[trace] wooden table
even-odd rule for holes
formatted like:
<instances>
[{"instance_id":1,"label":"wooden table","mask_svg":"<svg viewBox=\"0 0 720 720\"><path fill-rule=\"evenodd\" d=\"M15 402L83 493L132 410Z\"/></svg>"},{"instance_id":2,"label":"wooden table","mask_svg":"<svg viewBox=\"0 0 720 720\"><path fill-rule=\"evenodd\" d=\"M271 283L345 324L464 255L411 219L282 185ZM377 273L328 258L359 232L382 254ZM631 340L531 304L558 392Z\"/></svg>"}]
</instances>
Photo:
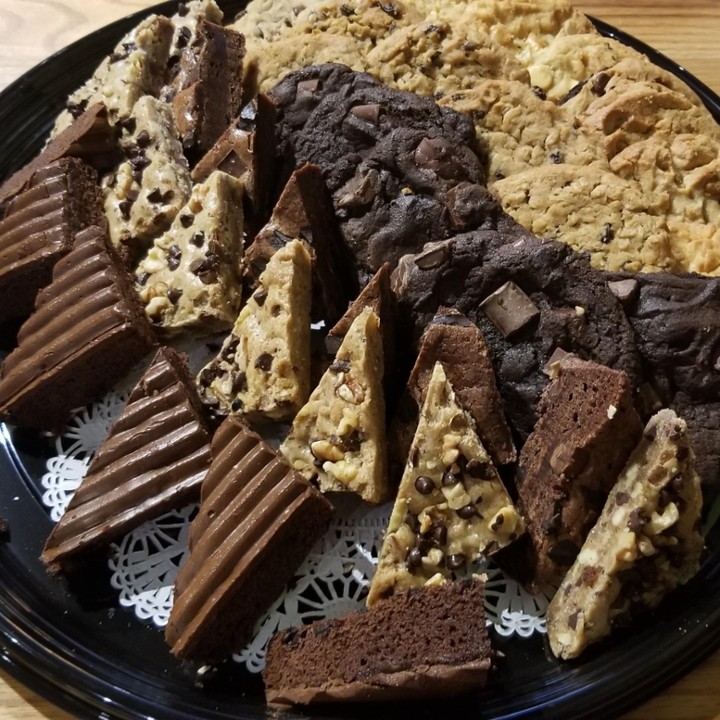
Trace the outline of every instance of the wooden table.
<instances>
[{"instance_id":1,"label":"wooden table","mask_svg":"<svg viewBox=\"0 0 720 720\"><path fill-rule=\"evenodd\" d=\"M658 49L688 69L716 91L720 93L720 51L717 46L720 33L720 0L576 0L576 5L584 11L621 28ZM48 55L78 38L116 19L153 4L145 0L0 0L0 89ZM720 720L720 650L695 670L662 693L625 716L623 720ZM0 672L0 719L5 720L71 720L69 716L4 674Z\"/></svg>"}]
</instances>

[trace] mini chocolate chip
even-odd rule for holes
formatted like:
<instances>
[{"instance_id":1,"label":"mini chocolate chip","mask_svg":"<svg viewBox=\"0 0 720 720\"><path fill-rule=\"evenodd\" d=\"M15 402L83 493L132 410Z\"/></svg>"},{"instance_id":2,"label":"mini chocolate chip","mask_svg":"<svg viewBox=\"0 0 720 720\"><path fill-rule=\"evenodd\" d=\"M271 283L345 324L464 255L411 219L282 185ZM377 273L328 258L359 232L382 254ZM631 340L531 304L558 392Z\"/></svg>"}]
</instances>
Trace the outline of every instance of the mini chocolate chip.
<instances>
[{"instance_id":1,"label":"mini chocolate chip","mask_svg":"<svg viewBox=\"0 0 720 720\"><path fill-rule=\"evenodd\" d=\"M486 479L488 475L488 463L477 459L473 459L468 461L465 469L470 476L477 479Z\"/></svg>"},{"instance_id":2,"label":"mini chocolate chip","mask_svg":"<svg viewBox=\"0 0 720 720\"><path fill-rule=\"evenodd\" d=\"M350 6L346 4L344 4L340 7L340 11L343 16L348 17L349 17L355 14L355 10Z\"/></svg>"},{"instance_id":3,"label":"mini chocolate chip","mask_svg":"<svg viewBox=\"0 0 720 720\"><path fill-rule=\"evenodd\" d=\"M601 237L601 243L605 244L609 243L614 237L614 232L612 228L611 224L608 223L604 225L603 231Z\"/></svg>"},{"instance_id":4,"label":"mini chocolate chip","mask_svg":"<svg viewBox=\"0 0 720 720\"><path fill-rule=\"evenodd\" d=\"M447 540L447 527L442 524L437 524L432 527L430 534L430 538L433 543L437 546L442 546L446 544Z\"/></svg>"},{"instance_id":5,"label":"mini chocolate chip","mask_svg":"<svg viewBox=\"0 0 720 720\"><path fill-rule=\"evenodd\" d=\"M456 514L462 519L468 520L478 514L476 508L471 503L456 510Z\"/></svg>"},{"instance_id":6,"label":"mini chocolate chip","mask_svg":"<svg viewBox=\"0 0 720 720\"><path fill-rule=\"evenodd\" d=\"M268 290L262 287L253 294L252 298L256 302L258 306L263 306L268 296Z\"/></svg>"},{"instance_id":7,"label":"mini chocolate chip","mask_svg":"<svg viewBox=\"0 0 720 720\"><path fill-rule=\"evenodd\" d=\"M608 83L611 78L609 74L605 72L599 72L593 79L591 87L591 90L595 95L602 96L605 94L605 90Z\"/></svg>"},{"instance_id":8,"label":"mini chocolate chip","mask_svg":"<svg viewBox=\"0 0 720 720\"><path fill-rule=\"evenodd\" d=\"M136 276L136 281L140 286L144 286L146 283L150 275L148 272L142 272Z\"/></svg>"},{"instance_id":9,"label":"mini chocolate chip","mask_svg":"<svg viewBox=\"0 0 720 720\"><path fill-rule=\"evenodd\" d=\"M223 372L219 365L213 363L202 370L201 371L199 376L201 385L205 386L209 386L213 381L221 376Z\"/></svg>"},{"instance_id":10,"label":"mini chocolate chip","mask_svg":"<svg viewBox=\"0 0 720 720\"><path fill-rule=\"evenodd\" d=\"M542 100L546 100L547 99L547 95L545 91L540 87L535 85L533 85L531 89L536 96Z\"/></svg>"},{"instance_id":11,"label":"mini chocolate chip","mask_svg":"<svg viewBox=\"0 0 720 720\"><path fill-rule=\"evenodd\" d=\"M120 127L124 129L131 134L135 132L136 128L136 119L132 117L129 117L117 123L121 126Z\"/></svg>"},{"instance_id":12,"label":"mini chocolate chip","mask_svg":"<svg viewBox=\"0 0 720 720\"><path fill-rule=\"evenodd\" d=\"M244 406L244 401L240 398L235 398L231 404L231 410L234 412L238 412L242 410Z\"/></svg>"},{"instance_id":13,"label":"mini chocolate chip","mask_svg":"<svg viewBox=\"0 0 720 720\"><path fill-rule=\"evenodd\" d=\"M681 474L676 474L671 480L669 484L674 491L679 493L683 489L684 485L684 480Z\"/></svg>"},{"instance_id":14,"label":"mini chocolate chip","mask_svg":"<svg viewBox=\"0 0 720 720\"><path fill-rule=\"evenodd\" d=\"M431 493L435 489L435 485L433 481L430 477L421 475L415 479L414 484L415 489L421 494L426 495Z\"/></svg>"},{"instance_id":15,"label":"mini chocolate chip","mask_svg":"<svg viewBox=\"0 0 720 720\"><path fill-rule=\"evenodd\" d=\"M86 98L78 103L69 100L66 104L66 108L73 118L78 118L87 109L88 101Z\"/></svg>"},{"instance_id":16,"label":"mini chocolate chip","mask_svg":"<svg viewBox=\"0 0 720 720\"><path fill-rule=\"evenodd\" d=\"M147 201L154 203L158 203L162 201L162 193L159 188L155 188L147 194Z\"/></svg>"},{"instance_id":17,"label":"mini chocolate chip","mask_svg":"<svg viewBox=\"0 0 720 720\"><path fill-rule=\"evenodd\" d=\"M167 250L167 260L168 266L170 270L174 270L179 267L182 255L182 252L180 248L177 244L172 244Z\"/></svg>"},{"instance_id":18,"label":"mini chocolate chip","mask_svg":"<svg viewBox=\"0 0 720 720\"><path fill-rule=\"evenodd\" d=\"M553 164L561 164L562 162L562 155L560 151L556 150L550 153L550 158Z\"/></svg>"},{"instance_id":19,"label":"mini chocolate chip","mask_svg":"<svg viewBox=\"0 0 720 720\"><path fill-rule=\"evenodd\" d=\"M351 432L341 438L339 446L344 452L359 452L362 443L365 439L365 435L357 428L354 428Z\"/></svg>"},{"instance_id":20,"label":"mini chocolate chip","mask_svg":"<svg viewBox=\"0 0 720 720\"><path fill-rule=\"evenodd\" d=\"M135 137L135 141L140 148L146 148L151 142L151 137L147 130L143 130Z\"/></svg>"},{"instance_id":21,"label":"mini chocolate chip","mask_svg":"<svg viewBox=\"0 0 720 720\"><path fill-rule=\"evenodd\" d=\"M568 625L572 630L576 630L577 626L577 622L579 617L580 610L575 610L568 618Z\"/></svg>"},{"instance_id":22,"label":"mini chocolate chip","mask_svg":"<svg viewBox=\"0 0 720 720\"><path fill-rule=\"evenodd\" d=\"M462 479L457 475L453 473L448 470L443 473L441 482L443 486L447 487L448 486L454 485Z\"/></svg>"},{"instance_id":23,"label":"mini chocolate chip","mask_svg":"<svg viewBox=\"0 0 720 720\"><path fill-rule=\"evenodd\" d=\"M408 553L406 557L406 563L408 568L412 569L420 566L422 562L422 554L419 548L416 547L411 549Z\"/></svg>"},{"instance_id":24,"label":"mini chocolate chip","mask_svg":"<svg viewBox=\"0 0 720 720\"><path fill-rule=\"evenodd\" d=\"M419 531L420 525L418 517L412 513L408 511L406 514L404 521L407 526L411 529L413 533L417 533Z\"/></svg>"},{"instance_id":25,"label":"mini chocolate chip","mask_svg":"<svg viewBox=\"0 0 720 720\"><path fill-rule=\"evenodd\" d=\"M587 81L581 81L574 86L565 96L558 101L558 105L562 105L579 94L586 82Z\"/></svg>"},{"instance_id":26,"label":"mini chocolate chip","mask_svg":"<svg viewBox=\"0 0 720 720\"><path fill-rule=\"evenodd\" d=\"M129 200L124 200L118 203L118 208L122 217L125 219L129 219L132 205L132 202Z\"/></svg>"},{"instance_id":27,"label":"mini chocolate chip","mask_svg":"<svg viewBox=\"0 0 720 720\"><path fill-rule=\"evenodd\" d=\"M384 12L394 18L398 17L397 16L397 8L394 3L382 4L381 2L377 2L379 8Z\"/></svg>"},{"instance_id":28,"label":"mini chocolate chip","mask_svg":"<svg viewBox=\"0 0 720 720\"><path fill-rule=\"evenodd\" d=\"M179 221L183 228L189 228L193 224L194 220L194 216L191 214L183 214L179 216Z\"/></svg>"},{"instance_id":29,"label":"mini chocolate chip","mask_svg":"<svg viewBox=\"0 0 720 720\"><path fill-rule=\"evenodd\" d=\"M171 303L176 304L184 292L178 288L171 288L166 292L166 296L167 296Z\"/></svg>"},{"instance_id":30,"label":"mini chocolate chip","mask_svg":"<svg viewBox=\"0 0 720 720\"><path fill-rule=\"evenodd\" d=\"M665 508L672 500L670 493L664 488L660 490L658 497L658 505L660 509Z\"/></svg>"},{"instance_id":31,"label":"mini chocolate chip","mask_svg":"<svg viewBox=\"0 0 720 720\"><path fill-rule=\"evenodd\" d=\"M452 100L456 102L463 100L465 98L465 94L463 93L454 93L451 97Z\"/></svg>"},{"instance_id":32,"label":"mini chocolate chip","mask_svg":"<svg viewBox=\"0 0 720 720\"><path fill-rule=\"evenodd\" d=\"M458 570L462 568L466 565L466 556L460 552L456 554L448 555L445 560L446 567L450 570Z\"/></svg>"},{"instance_id":33,"label":"mini chocolate chip","mask_svg":"<svg viewBox=\"0 0 720 720\"><path fill-rule=\"evenodd\" d=\"M205 234L203 231L199 231L194 233L191 239L191 243L197 247L202 247L205 239Z\"/></svg>"},{"instance_id":34,"label":"mini chocolate chip","mask_svg":"<svg viewBox=\"0 0 720 720\"><path fill-rule=\"evenodd\" d=\"M255 368L259 369L265 372L267 372L271 369L273 358L271 354L266 352L257 357L255 364Z\"/></svg>"},{"instance_id":35,"label":"mini chocolate chip","mask_svg":"<svg viewBox=\"0 0 720 720\"><path fill-rule=\"evenodd\" d=\"M246 374L243 372L233 372L231 378L231 392L234 394L241 392L247 391L248 387Z\"/></svg>"},{"instance_id":36,"label":"mini chocolate chip","mask_svg":"<svg viewBox=\"0 0 720 720\"><path fill-rule=\"evenodd\" d=\"M329 369L334 372L340 372L345 373L349 372L351 365L349 360L336 360L330 365Z\"/></svg>"},{"instance_id":37,"label":"mini chocolate chip","mask_svg":"<svg viewBox=\"0 0 720 720\"><path fill-rule=\"evenodd\" d=\"M504 516L502 513L498 513L490 527L491 531L497 531L503 526L504 522Z\"/></svg>"},{"instance_id":38,"label":"mini chocolate chip","mask_svg":"<svg viewBox=\"0 0 720 720\"><path fill-rule=\"evenodd\" d=\"M639 533L642 531L649 520L645 511L641 508L635 508L630 513L627 526L632 532Z\"/></svg>"},{"instance_id":39,"label":"mini chocolate chip","mask_svg":"<svg viewBox=\"0 0 720 720\"><path fill-rule=\"evenodd\" d=\"M616 500L616 504L619 506L625 505L630 499L630 495L626 492L620 491L615 496Z\"/></svg>"}]
</instances>

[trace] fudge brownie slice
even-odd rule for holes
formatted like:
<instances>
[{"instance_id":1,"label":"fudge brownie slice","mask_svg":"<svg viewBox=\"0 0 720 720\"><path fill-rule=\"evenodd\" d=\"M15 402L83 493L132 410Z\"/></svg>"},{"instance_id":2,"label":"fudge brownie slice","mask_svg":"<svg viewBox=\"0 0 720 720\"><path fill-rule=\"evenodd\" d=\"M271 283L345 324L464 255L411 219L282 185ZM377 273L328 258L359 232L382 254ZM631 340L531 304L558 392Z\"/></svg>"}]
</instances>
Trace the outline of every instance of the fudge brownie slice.
<instances>
[{"instance_id":1,"label":"fudge brownie slice","mask_svg":"<svg viewBox=\"0 0 720 720\"><path fill-rule=\"evenodd\" d=\"M157 345L155 337L127 274L110 244L104 230L92 226L77 234L73 249L56 263L51 284L38 293L35 312L22 326L18 335L18 347L4 360L0 382L0 415L19 425L55 429L67 419L73 409L92 401L116 382Z\"/></svg>"},{"instance_id":2,"label":"fudge brownie slice","mask_svg":"<svg viewBox=\"0 0 720 720\"><path fill-rule=\"evenodd\" d=\"M633 405L632 387L624 373L570 356L553 364L551 371L556 377L543 395L538 408L540 419L521 450L516 478L520 509L527 521L528 539L525 567L531 573L528 579L523 578L533 590L540 590L545 585L558 583L572 563L603 508L607 495L642 434L642 423Z\"/></svg>"},{"instance_id":3,"label":"fudge brownie slice","mask_svg":"<svg viewBox=\"0 0 720 720\"><path fill-rule=\"evenodd\" d=\"M293 239L302 239L311 255L313 263L313 319L334 322L343 314L355 282L343 269L348 266L339 250L339 235L332 204L319 167L308 164L292 173L281 194L266 225L260 230L245 252L245 278L248 285L254 288L268 261L278 249Z\"/></svg>"},{"instance_id":4,"label":"fudge brownie slice","mask_svg":"<svg viewBox=\"0 0 720 720\"><path fill-rule=\"evenodd\" d=\"M481 332L464 314L450 308L440 308L422 336L419 352L390 430L390 443L393 454L403 465L408 454L417 423L418 415L436 362L441 362L460 403L473 419L479 437L496 465L504 465L516 461L516 452L510 431L505 418L502 402L496 383L490 352Z\"/></svg>"},{"instance_id":5,"label":"fudge brownie slice","mask_svg":"<svg viewBox=\"0 0 720 720\"><path fill-rule=\"evenodd\" d=\"M304 704L343 701L382 701L454 696L483 686L492 664L493 654L486 626L483 602L485 586L479 578L450 583L446 582L397 594L366 612L356 612L340 618L323 620L298 628L292 628L276 633L270 641L263 677L267 702L271 704Z\"/></svg>"},{"instance_id":6,"label":"fudge brownie slice","mask_svg":"<svg viewBox=\"0 0 720 720\"><path fill-rule=\"evenodd\" d=\"M139 254L148 248L152 240L168 228L190 197L192 186L189 169L180 142L177 138L170 108L159 100L148 96L140 99L132 109L132 114L123 124L123 131L120 142L125 158L114 171L103 178L103 191L111 241L128 263L133 264Z\"/></svg>"},{"instance_id":7,"label":"fudge brownie slice","mask_svg":"<svg viewBox=\"0 0 720 720\"><path fill-rule=\"evenodd\" d=\"M175 599L165 634L173 654L178 658L218 662L241 648L249 639L255 623L277 597L314 544L326 530L333 510L329 502L291 468L255 433L251 431L237 418L228 418L217 431L212 441L212 464L202 484L200 511L190 528L190 554L178 573L175 585Z\"/></svg>"},{"instance_id":8,"label":"fudge brownie slice","mask_svg":"<svg viewBox=\"0 0 720 720\"><path fill-rule=\"evenodd\" d=\"M36 172L65 157L75 157L81 159L99 171L105 171L116 165L119 155L117 145L117 129L109 125L106 107L100 103L96 103L83 112L69 127L48 143L44 149L31 161L7 179L0 187L0 210L13 197L27 187Z\"/></svg>"},{"instance_id":9,"label":"fudge brownie slice","mask_svg":"<svg viewBox=\"0 0 720 720\"><path fill-rule=\"evenodd\" d=\"M243 236L242 181L216 170L202 183L194 186L187 202L179 211L169 229L155 241L145 257L140 261L135 273L139 294L150 320L169 334L191 330L205 335L232 327L240 307L242 291L241 276Z\"/></svg>"},{"instance_id":10,"label":"fudge brownie slice","mask_svg":"<svg viewBox=\"0 0 720 720\"><path fill-rule=\"evenodd\" d=\"M135 103L145 95L157 96L164 80L173 34L173 23L164 16L150 15L123 37L109 56L103 60L89 80L68 98L65 110L58 117L52 132L53 138L64 130L73 120L92 104L102 102L107 108L110 122L114 124L128 118Z\"/></svg>"},{"instance_id":11,"label":"fudge brownie slice","mask_svg":"<svg viewBox=\"0 0 720 720\"><path fill-rule=\"evenodd\" d=\"M245 187L244 204L248 237L253 237L267 220L275 179L275 105L266 95L261 94L242 107L238 117L222 134L204 156L198 160L192 171L191 176L194 182L203 182L213 170L218 169L242 180Z\"/></svg>"},{"instance_id":12,"label":"fudge brownie slice","mask_svg":"<svg viewBox=\"0 0 720 720\"><path fill-rule=\"evenodd\" d=\"M51 572L66 571L76 566L85 554L117 539L146 521L197 499L201 482L210 463L210 431L184 357L171 348L161 348L131 394L125 407L94 456L67 509L49 536L41 557Z\"/></svg>"},{"instance_id":13,"label":"fudge brownie slice","mask_svg":"<svg viewBox=\"0 0 720 720\"><path fill-rule=\"evenodd\" d=\"M383 86L368 75L354 72L345 66L329 64L305 68L289 74L269 94L278 106L278 154L296 167L308 162L321 166L336 210L345 247L351 253L362 286L385 261L394 264L404 253L417 251L428 241L451 236L457 231L476 227L476 218L454 211L460 196L484 194L482 163L474 151L475 136L471 120L449 108L440 108L433 100Z\"/></svg>"},{"instance_id":14,"label":"fudge brownie slice","mask_svg":"<svg viewBox=\"0 0 720 720\"><path fill-rule=\"evenodd\" d=\"M384 365L380 320L372 308L367 307L355 320L346 334L333 362L323 376L304 407L298 412L288 435L279 449L292 467L310 480L316 481L322 491L356 491L365 501L377 503L384 499L388 490L384 395L382 386Z\"/></svg>"},{"instance_id":15,"label":"fudge brownie slice","mask_svg":"<svg viewBox=\"0 0 720 720\"><path fill-rule=\"evenodd\" d=\"M488 454L476 434L472 418L459 404L442 364L438 362L434 367L428 386L418 425L379 556L378 565L371 583L367 602L368 606L404 590L423 586L437 578L450 576L452 572L464 568L482 554L490 554L506 546L524 532L524 524L497 473Z\"/></svg>"},{"instance_id":16,"label":"fudge brownie slice","mask_svg":"<svg viewBox=\"0 0 720 720\"><path fill-rule=\"evenodd\" d=\"M96 171L77 158L63 158L37 170L31 177L24 191L10 201L5 210L5 217L0 223L0 296L3 300L0 320L27 317L32 312L37 292L50 283L54 266L58 259L71 251L76 233L90 225L101 225L103 221L102 200Z\"/></svg>"},{"instance_id":17,"label":"fudge brownie slice","mask_svg":"<svg viewBox=\"0 0 720 720\"><path fill-rule=\"evenodd\" d=\"M172 109L176 127L187 156L192 161L196 160L211 148L235 117L240 106L242 89L242 66L245 49L243 36L228 28L200 19L197 25L194 41L182 52L178 71L164 99L172 102Z\"/></svg>"},{"instance_id":18,"label":"fudge brownie slice","mask_svg":"<svg viewBox=\"0 0 720 720\"><path fill-rule=\"evenodd\" d=\"M310 306L311 284L310 257L301 241L293 240L275 253L262 274L257 289L240 313L230 334L225 340L219 353L198 375L197 382L203 402L216 414L245 414L257 419L291 420L307 400L310 393Z\"/></svg>"},{"instance_id":19,"label":"fudge brownie slice","mask_svg":"<svg viewBox=\"0 0 720 720\"><path fill-rule=\"evenodd\" d=\"M668 592L688 581L698 571L703 542L699 529L702 507L702 496L699 477L694 470L686 423L670 410L661 410L647 425L642 439L613 488L596 525L590 532L576 560L562 582L547 611L548 636L553 653L562 660L577 657L586 646L605 637L618 625L624 624L640 611L656 607Z\"/></svg>"}]
</instances>

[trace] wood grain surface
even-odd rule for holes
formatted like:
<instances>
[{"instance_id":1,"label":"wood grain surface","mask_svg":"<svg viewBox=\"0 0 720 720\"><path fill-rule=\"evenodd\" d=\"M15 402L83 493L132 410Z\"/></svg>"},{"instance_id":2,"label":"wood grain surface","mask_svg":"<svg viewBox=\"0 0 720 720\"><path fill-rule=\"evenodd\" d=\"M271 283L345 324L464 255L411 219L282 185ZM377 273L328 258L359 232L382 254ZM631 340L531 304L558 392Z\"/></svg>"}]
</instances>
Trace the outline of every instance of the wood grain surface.
<instances>
[{"instance_id":1,"label":"wood grain surface","mask_svg":"<svg viewBox=\"0 0 720 720\"><path fill-rule=\"evenodd\" d=\"M693 73L720 94L720 0L576 0L575 5L585 12L620 28L658 49ZM153 4L145 0L0 0L0 90L38 62L62 47L109 22ZM654 698L624 716L622 720L720 720L720 650L687 676ZM54 707L0 670L0 719L8 720L70 720L72 716Z\"/></svg>"}]
</instances>

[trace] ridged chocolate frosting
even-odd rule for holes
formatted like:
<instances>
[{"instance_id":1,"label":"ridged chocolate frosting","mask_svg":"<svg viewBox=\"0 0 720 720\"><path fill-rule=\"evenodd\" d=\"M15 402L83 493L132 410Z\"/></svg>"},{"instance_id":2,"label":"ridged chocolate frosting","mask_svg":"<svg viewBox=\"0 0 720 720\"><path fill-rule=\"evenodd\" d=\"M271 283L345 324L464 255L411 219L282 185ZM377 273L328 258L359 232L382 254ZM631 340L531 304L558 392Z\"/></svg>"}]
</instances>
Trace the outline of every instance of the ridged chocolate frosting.
<instances>
[{"instance_id":1,"label":"ridged chocolate frosting","mask_svg":"<svg viewBox=\"0 0 720 720\"><path fill-rule=\"evenodd\" d=\"M191 528L189 557L180 570L175 585L175 602L166 631L166 639L176 657L207 661L221 660L239 648L248 640L255 622L277 597L313 545L325 531L333 508L324 497L292 469L257 435L236 418L230 417L219 428L213 440L213 462L203 483L200 511Z\"/></svg>"},{"instance_id":2,"label":"ridged chocolate frosting","mask_svg":"<svg viewBox=\"0 0 720 720\"><path fill-rule=\"evenodd\" d=\"M68 508L47 541L42 558L52 571L60 570L79 553L106 544L152 518L197 499L201 482L210 463L210 433L191 377L182 356L170 348L161 348L130 396L127 404L94 457Z\"/></svg>"},{"instance_id":3,"label":"ridged chocolate frosting","mask_svg":"<svg viewBox=\"0 0 720 720\"><path fill-rule=\"evenodd\" d=\"M37 291L51 282L54 263L72 248L75 234L89 225L103 224L102 200L96 171L78 158L65 158L52 163L36 171L29 182L27 189L15 197L7 206L4 218L0 224L0 320L28 316L32 311Z\"/></svg>"},{"instance_id":4,"label":"ridged chocolate frosting","mask_svg":"<svg viewBox=\"0 0 720 720\"><path fill-rule=\"evenodd\" d=\"M128 277L102 229L92 226L77 234L73 250L55 264L52 282L38 294L35 313L24 323L18 335L18 346L4 361L0 381L0 416L21 425L43 428L55 428L64 422L72 410L91 401L121 378L156 345L155 337Z\"/></svg>"}]
</instances>

